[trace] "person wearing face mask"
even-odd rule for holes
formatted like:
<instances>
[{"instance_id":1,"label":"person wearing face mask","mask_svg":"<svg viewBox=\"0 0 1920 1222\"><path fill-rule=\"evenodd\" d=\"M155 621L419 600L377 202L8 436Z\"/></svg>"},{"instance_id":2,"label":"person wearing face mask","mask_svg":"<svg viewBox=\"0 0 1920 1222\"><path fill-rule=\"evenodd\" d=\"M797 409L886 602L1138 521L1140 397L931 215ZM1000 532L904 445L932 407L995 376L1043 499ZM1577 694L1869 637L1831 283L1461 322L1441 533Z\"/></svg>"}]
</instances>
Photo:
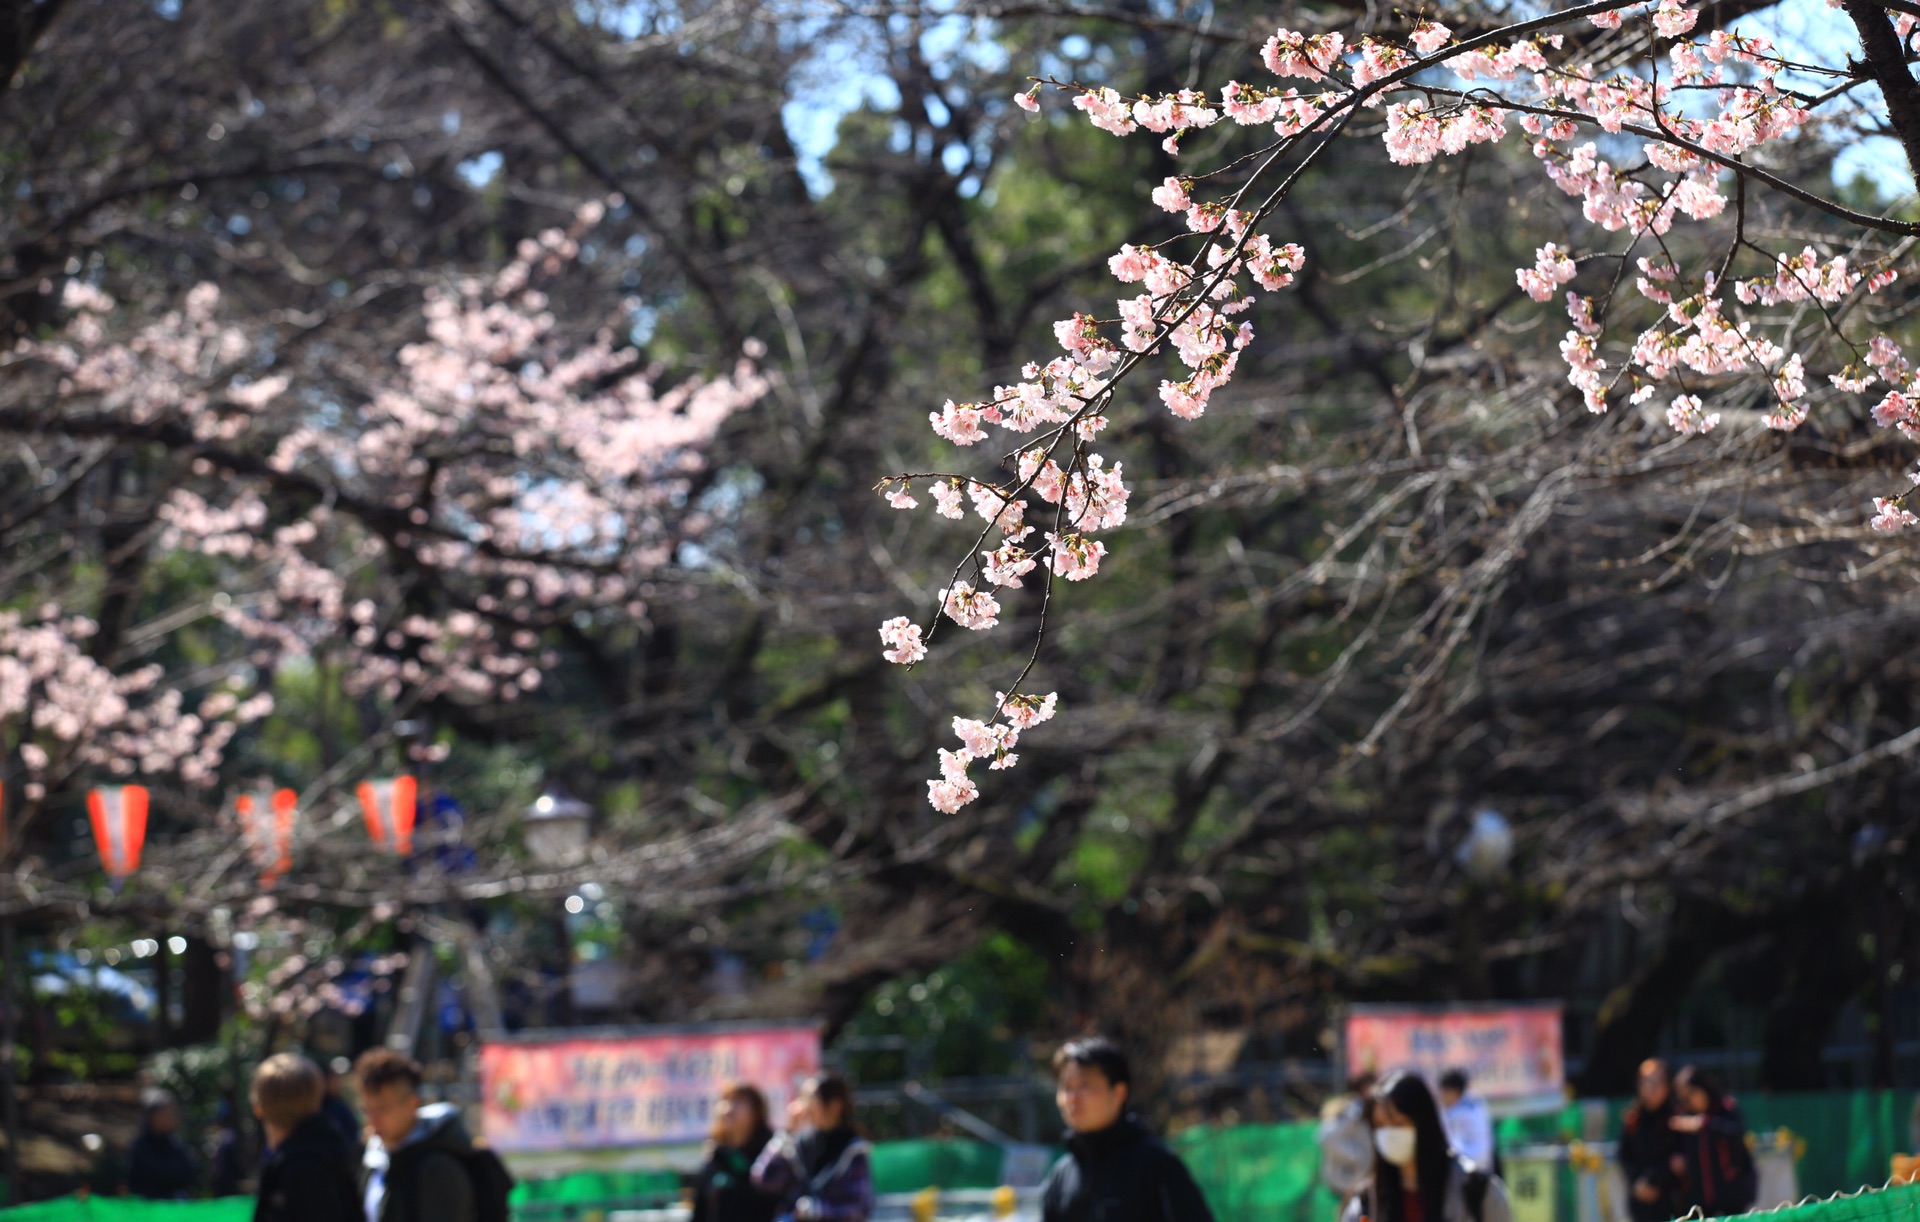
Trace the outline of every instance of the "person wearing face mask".
<instances>
[{"instance_id":1,"label":"person wearing face mask","mask_svg":"<svg viewBox=\"0 0 1920 1222\"><path fill-rule=\"evenodd\" d=\"M1451 1147L1435 1096L1422 1078L1410 1073L1394 1073L1380 1083L1373 1094L1370 1113L1375 1149L1373 1173L1346 1205L1341 1222L1513 1222L1507 1190L1498 1176L1475 1166Z\"/></svg>"}]
</instances>

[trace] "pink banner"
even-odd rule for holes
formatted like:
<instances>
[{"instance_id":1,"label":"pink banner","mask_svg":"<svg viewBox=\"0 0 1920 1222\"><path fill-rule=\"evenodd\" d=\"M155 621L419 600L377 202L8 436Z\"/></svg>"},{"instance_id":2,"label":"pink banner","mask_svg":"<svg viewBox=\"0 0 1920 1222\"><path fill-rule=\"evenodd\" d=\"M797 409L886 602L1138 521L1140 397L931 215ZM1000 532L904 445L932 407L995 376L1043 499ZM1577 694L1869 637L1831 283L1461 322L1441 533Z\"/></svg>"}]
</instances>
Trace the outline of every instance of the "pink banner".
<instances>
[{"instance_id":1,"label":"pink banner","mask_svg":"<svg viewBox=\"0 0 1920 1222\"><path fill-rule=\"evenodd\" d=\"M1349 1079L1366 1069L1378 1073L1412 1069L1434 1082L1447 1069L1459 1068L1468 1072L1473 1092L1489 1099L1514 1099L1558 1095L1564 1091L1564 1077L1561 1010L1557 1004L1504 1007L1421 1008L1355 1007L1346 1016L1344 1050Z\"/></svg>"},{"instance_id":2,"label":"pink banner","mask_svg":"<svg viewBox=\"0 0 1920 1222\"><path fill-rule=\"evenodd\" d=\"M481 1048L482 1129L491 1146L502 1153L596 1149L700 1142L708 1136L713 1105L721 1089L733 1082L749 1082L767 1093L775 1122L779 1124L788 1098L803 1079L819 1071L819 1032L811 1027L678 1032L487 1044Z\"/></svg>"}]
</instances>

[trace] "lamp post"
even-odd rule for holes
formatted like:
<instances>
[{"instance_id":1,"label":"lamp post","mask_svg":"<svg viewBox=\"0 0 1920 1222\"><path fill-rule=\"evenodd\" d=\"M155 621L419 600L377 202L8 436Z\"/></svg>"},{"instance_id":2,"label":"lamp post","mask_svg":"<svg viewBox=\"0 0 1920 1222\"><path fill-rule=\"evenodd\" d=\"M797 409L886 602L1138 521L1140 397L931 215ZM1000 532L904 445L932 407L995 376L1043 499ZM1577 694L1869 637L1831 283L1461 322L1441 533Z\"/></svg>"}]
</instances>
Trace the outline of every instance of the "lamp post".
<instances>
[{"instance_id":1,"label":"lamp post","mask_svg":"<svg viewBox=\"0 0 1920 1222\"><path fill-rule=\"evenodd\" d=\"M524 811L525 844L535 863L552 870L578 866L587 860L594 808L559 786L550 784ZM582 894L569 895L565 912L556 915L554 924L565 963L564 1020L569 1023L575 1010L595 1008L595 977L608 969L576 960L575 927L587 904ZM595 889L592 884L584 884L579 890Z\"/></svg>"},{"instance_id":2,"label":"lamp post","mask_svg":"<svg viewBox=\"0 0 1920 1222\"><path fill-rule=\"evenodd\" d=\"M524 810L526 845L534 860L544 866L562 868L578 865L586 859L594 809L591 805L556 787L550 787Z\"/></svg>"},{"instance_id":3,"label":"lamp post","mask_svg":"<svg viewBox=\"0 0 1920 1222\"><path fill-rule=\"evenodd\" d=\"M1514 835L1508 820L1496 810L1484 808L1473 813L1469 833L1456 851L1456 861L1473 880L1480 883L1490 883L1503 875L1511 862L1514 849Z\"/></svg>"}]
</instances>

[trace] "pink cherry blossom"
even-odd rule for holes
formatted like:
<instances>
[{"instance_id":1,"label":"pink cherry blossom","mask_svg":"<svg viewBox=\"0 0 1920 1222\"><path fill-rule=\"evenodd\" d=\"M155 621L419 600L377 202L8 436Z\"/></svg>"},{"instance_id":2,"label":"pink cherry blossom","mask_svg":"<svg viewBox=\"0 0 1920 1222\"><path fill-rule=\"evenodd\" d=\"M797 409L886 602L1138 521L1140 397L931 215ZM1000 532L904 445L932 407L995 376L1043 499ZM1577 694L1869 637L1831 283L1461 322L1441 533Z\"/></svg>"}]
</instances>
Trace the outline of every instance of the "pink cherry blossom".
<instances>
[{"instance_id":1,"label":"pink cherry blossom","mask_svg":"<svg viewBox=\"0 0 1920 1222\"><path fill-rule=\"evenodd\" d=\"M1874 515L1870 522L1871 529L1883 533L1897 533L1909 527L1920 523L1920 518L1903 506L1898 500L1876 497L1873 501Z\"/></svg>"},{"instance_id":2,"label":"pink cherry blossom","mask_svg":"<svg viewBox=\"0 0 1920 1222\"><path fill-rule=\"evenodd\" d=\"M1410 40L1417 51L1423 55L1428 55L1438 50L1452 39L1452 31L1446 26L1439 23L1423 19L1416 25Z\"/></svg>"},{"instance_id":3,"label":"pink cherry blossom","mask_svg":"<svg viewBox=\"0 0 1920 1222\"><path fill-rule=\"evenodd\" d=\"M921 628L906 617L900 616L885 621L880 627L880 635L885 648L882 656L889 662L902 665L910 665L923 659L927 652L922 640Z\"/></svg>"},{"instance_id":4,"label":"pink cherry blossom","mask_svg":"<svg viewBox=\"0 0 1920 1222\"><path fill-rule=\"evenodd\" d=\"M996 599L988 592L976 590L970 583L958 582L953 587L940 591L941 606L949 618L963 627L977 631L990 629L997 625L1000 607Z\"/></svg>"}]
</instances>

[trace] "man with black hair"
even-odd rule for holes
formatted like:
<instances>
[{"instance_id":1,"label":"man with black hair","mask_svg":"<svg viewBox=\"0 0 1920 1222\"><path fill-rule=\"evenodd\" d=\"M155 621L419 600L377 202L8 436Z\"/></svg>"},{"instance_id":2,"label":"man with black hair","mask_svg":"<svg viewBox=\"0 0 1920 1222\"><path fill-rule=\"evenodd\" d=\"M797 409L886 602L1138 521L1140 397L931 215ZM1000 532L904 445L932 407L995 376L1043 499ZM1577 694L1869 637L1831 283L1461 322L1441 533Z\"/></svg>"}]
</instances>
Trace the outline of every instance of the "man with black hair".
<instances>
[{"instance_id":1,"label":"man with black hair","mask_svg":"<svg viewBox=\"0 0 1920 1222\"><path fill-rule=\"evenodd\" d=\"M1124 1051L1110 1039L1090 1035L1070 1041L1055 1053L1056 1100L1068 1129L1065 1155L1051 1170L1042 1188L1042 1222L1213 1222L1213 1216L1186 1166L1130 1112L1131 1073Z\"/></svg>"},{"instance_id":2,"label":"man with black hair","mask_svg":"<svg viewBox=\"0 0 1920 1222\"><path fill-rule=\"evenodd\" d=\"M420 1094L424 1074L417 1062L393 1049L375 1048L362 1055L356 1069L362 1104L372 1136L364 1153L361 1181L366 1222L509 1222L508 1194L514 1182L495 1153L475 1145L461 1122L458 1108L449 1103L423 1104Z\"/></svg>"}]
</instances>

